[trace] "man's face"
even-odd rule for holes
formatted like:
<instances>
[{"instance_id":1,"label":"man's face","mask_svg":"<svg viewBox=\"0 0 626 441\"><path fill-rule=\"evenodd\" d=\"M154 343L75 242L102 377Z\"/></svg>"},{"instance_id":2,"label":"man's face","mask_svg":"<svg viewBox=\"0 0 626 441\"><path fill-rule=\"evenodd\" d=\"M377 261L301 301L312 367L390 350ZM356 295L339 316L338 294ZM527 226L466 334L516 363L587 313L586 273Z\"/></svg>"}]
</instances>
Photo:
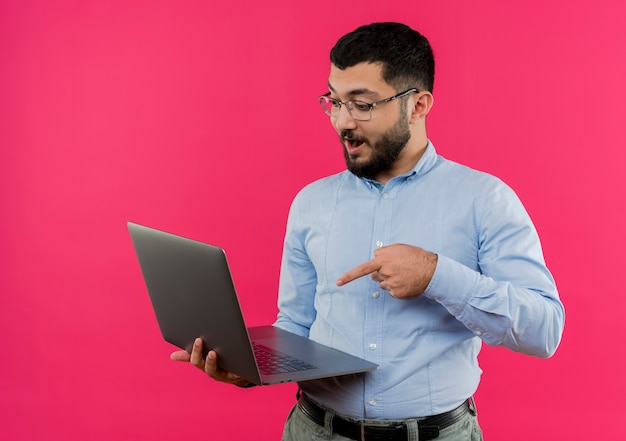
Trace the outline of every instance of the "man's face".
<instances>
[{"instance_id":1,"label":"man's face","mask_svg":"<svg viewBox=\"0 0 626 441\"><path fill-rule=\"evenodd\" d=\"M344 148L344 154L348 170L358 176L374 179L381 173L389 170L399 157L411 136L406 106L403 99L398 99L381 105L372 109L372 118L368 121L357 121L352 118L346 108L342 105L339 115L330 118ZM332 97L340 101L355 100L371 103L391 97L398 92L382 79L380 64L363 63L341 70L332 65L329 80L329 87Z\"/></svg>"}]
</instances>

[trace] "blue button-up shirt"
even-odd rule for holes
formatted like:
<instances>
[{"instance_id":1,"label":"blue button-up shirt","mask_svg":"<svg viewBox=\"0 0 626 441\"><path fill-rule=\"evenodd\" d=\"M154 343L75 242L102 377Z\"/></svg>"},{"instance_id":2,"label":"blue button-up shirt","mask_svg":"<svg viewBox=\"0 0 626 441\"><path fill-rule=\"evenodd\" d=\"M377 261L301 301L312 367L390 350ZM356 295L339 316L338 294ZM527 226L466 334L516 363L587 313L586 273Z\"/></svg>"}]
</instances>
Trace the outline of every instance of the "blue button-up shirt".
<instances>
[{"instance_id":1,"label":"blue button-up shirt","mask_svg":"<svg viewBox=\"0 0 626 441\"><path fill-rule=\"evenodd\" d=\"M379 364L380 368L372 372L304 382L299 386L313 399L341 414L355 418L394 419L434 415L453 409L476 391L481 373L477 360L482 341L540 357L550 356L559 344L564 323L564 311L552 276L546 267L537 233L526 211L513 191L500 180L438 156L431 142L411 172L392 179L385 185L344 172L317 181L304 188L293 201L288 220L281 271L277 326ZM367 275L338 288L335 281L345 272L372 258L375 248L396 243L415 245L439 255L433 278L423 295L410 299L394 299Z\"/></svg>"}]
</instances>

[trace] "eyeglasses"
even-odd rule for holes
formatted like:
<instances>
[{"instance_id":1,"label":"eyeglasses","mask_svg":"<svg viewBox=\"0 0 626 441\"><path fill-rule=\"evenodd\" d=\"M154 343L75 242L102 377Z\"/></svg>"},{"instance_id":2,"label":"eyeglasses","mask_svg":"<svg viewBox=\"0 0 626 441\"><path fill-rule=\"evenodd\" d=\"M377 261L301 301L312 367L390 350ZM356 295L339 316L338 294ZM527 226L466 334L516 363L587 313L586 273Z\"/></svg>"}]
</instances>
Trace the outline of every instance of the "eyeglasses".
<instances>
[{"instance_id":1,"label":"eyeglasses","mask_svg":"<svg viewBox=\"0 0 626 441\"><path fill-rule=\"evenodd\" d=\"M412 93L419 93L418 89L412 88L386 99L371 103L369 103L357 100L350 100L342 102L336 99L330 97L330 92L318 98L324 112L331 117L338 117L342 105L345 105L350 115L354 120L363 121L369 121L372 117L372 109L377 106Z\"/></svg>"}]
</instances>

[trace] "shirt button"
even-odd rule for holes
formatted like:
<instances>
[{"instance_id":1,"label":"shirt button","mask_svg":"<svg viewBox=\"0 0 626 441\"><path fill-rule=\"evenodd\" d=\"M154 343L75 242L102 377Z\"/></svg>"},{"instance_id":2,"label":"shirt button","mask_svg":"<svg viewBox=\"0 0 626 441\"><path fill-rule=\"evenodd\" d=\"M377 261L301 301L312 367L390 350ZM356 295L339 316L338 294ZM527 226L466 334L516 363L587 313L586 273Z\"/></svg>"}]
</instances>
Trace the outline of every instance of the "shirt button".
<instances>
[{"instance_id":1,"label":"shirt button","mask_svg":"<svg viewBox=\"0 0 626 441\"><path fill-rule=\"evenodd\" d=\"M374 292L372 295L372 297L378 299L380 297L380 293L378 292Z\"/></svg>"},{"instance_id":2,"label":"shirt button","mask_svg":"<svg viewBox=\"0 0 626 441\"><path fill-rule=\"evenodd\" d=\"M381 247L383 246L383 242L381 241L377 241L376 244L377 247Z\"/></svg>"},{"instance_id":3,"label":"shirt button","mask_svg":"<svg viewBox=\"0 0 626 441\"><path fill-rule=\"evenodd\" d=\"M475 332L475 335L478 336L482 336L483 332L479 330Z\"/></svg>"},{"instance_id":4,"label":"shirt button","mask_svg":"<svg viewBox=\"0 0 626 441\"><path fill-rule=\"evenodd\" d=\"M377 403L375 399L373 398L372 397L369 401L369 403L371 406L375 406Z\"/></svg>"},{"instance_id":5,"label":"shirt button","mask_svg":"<svg viewBox=\"0 0 626 441\"><path fill-rule=\"evenodd\" d=\"M384 199L388 199L389 198L389 194L388 193L384 193L383 196Z\"/></svg>"},{"instance_id":6,"label":"shirt button","mask_svg":"<svg viewBox=\"0 0 626 441\"><path fill-rule=\"evenodd\" d=\"M375 351L377 349L377 345L375 343L371 343L369 346L370 350Z\"/></svg>"}]
</instances>

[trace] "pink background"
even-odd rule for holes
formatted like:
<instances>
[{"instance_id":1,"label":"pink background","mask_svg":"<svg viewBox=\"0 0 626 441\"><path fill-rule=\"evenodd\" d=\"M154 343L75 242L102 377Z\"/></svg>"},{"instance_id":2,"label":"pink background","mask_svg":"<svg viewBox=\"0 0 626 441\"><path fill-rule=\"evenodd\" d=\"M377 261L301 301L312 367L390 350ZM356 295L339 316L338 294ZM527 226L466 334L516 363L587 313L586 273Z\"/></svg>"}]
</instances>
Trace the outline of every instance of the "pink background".
<instances>
[{"instance_id":1,"label":"pink background","mask_svg":"<svg viewBox=\"0 0 626 441\"><path fill-rule=\"evenodd\" d=\"M2 440L279 439L283 421L294 400L294 384L244 390L213 383L188 366L168 361L172 347L161 340L126 228L128 219L227 247L247 320L254 326L274 320L279 263L286 216L291 199L304 184L344 168L340 145L315 99L326 90L329 49L338 37L367 21L404 20L430 38L438 61L434 108L429 119L429 135L442 155L501 177L518 192L535 222L568 313L563 344L553 359L541 360L486 346L479 360L485 372L477 397L486 440L620 438L626 390L624 354L624 283L626 131L626 52L625 9L620 1L378 1L253 2L231 1L0 1L0 22L0 422Z\"/></svg>"}]
</instances>

